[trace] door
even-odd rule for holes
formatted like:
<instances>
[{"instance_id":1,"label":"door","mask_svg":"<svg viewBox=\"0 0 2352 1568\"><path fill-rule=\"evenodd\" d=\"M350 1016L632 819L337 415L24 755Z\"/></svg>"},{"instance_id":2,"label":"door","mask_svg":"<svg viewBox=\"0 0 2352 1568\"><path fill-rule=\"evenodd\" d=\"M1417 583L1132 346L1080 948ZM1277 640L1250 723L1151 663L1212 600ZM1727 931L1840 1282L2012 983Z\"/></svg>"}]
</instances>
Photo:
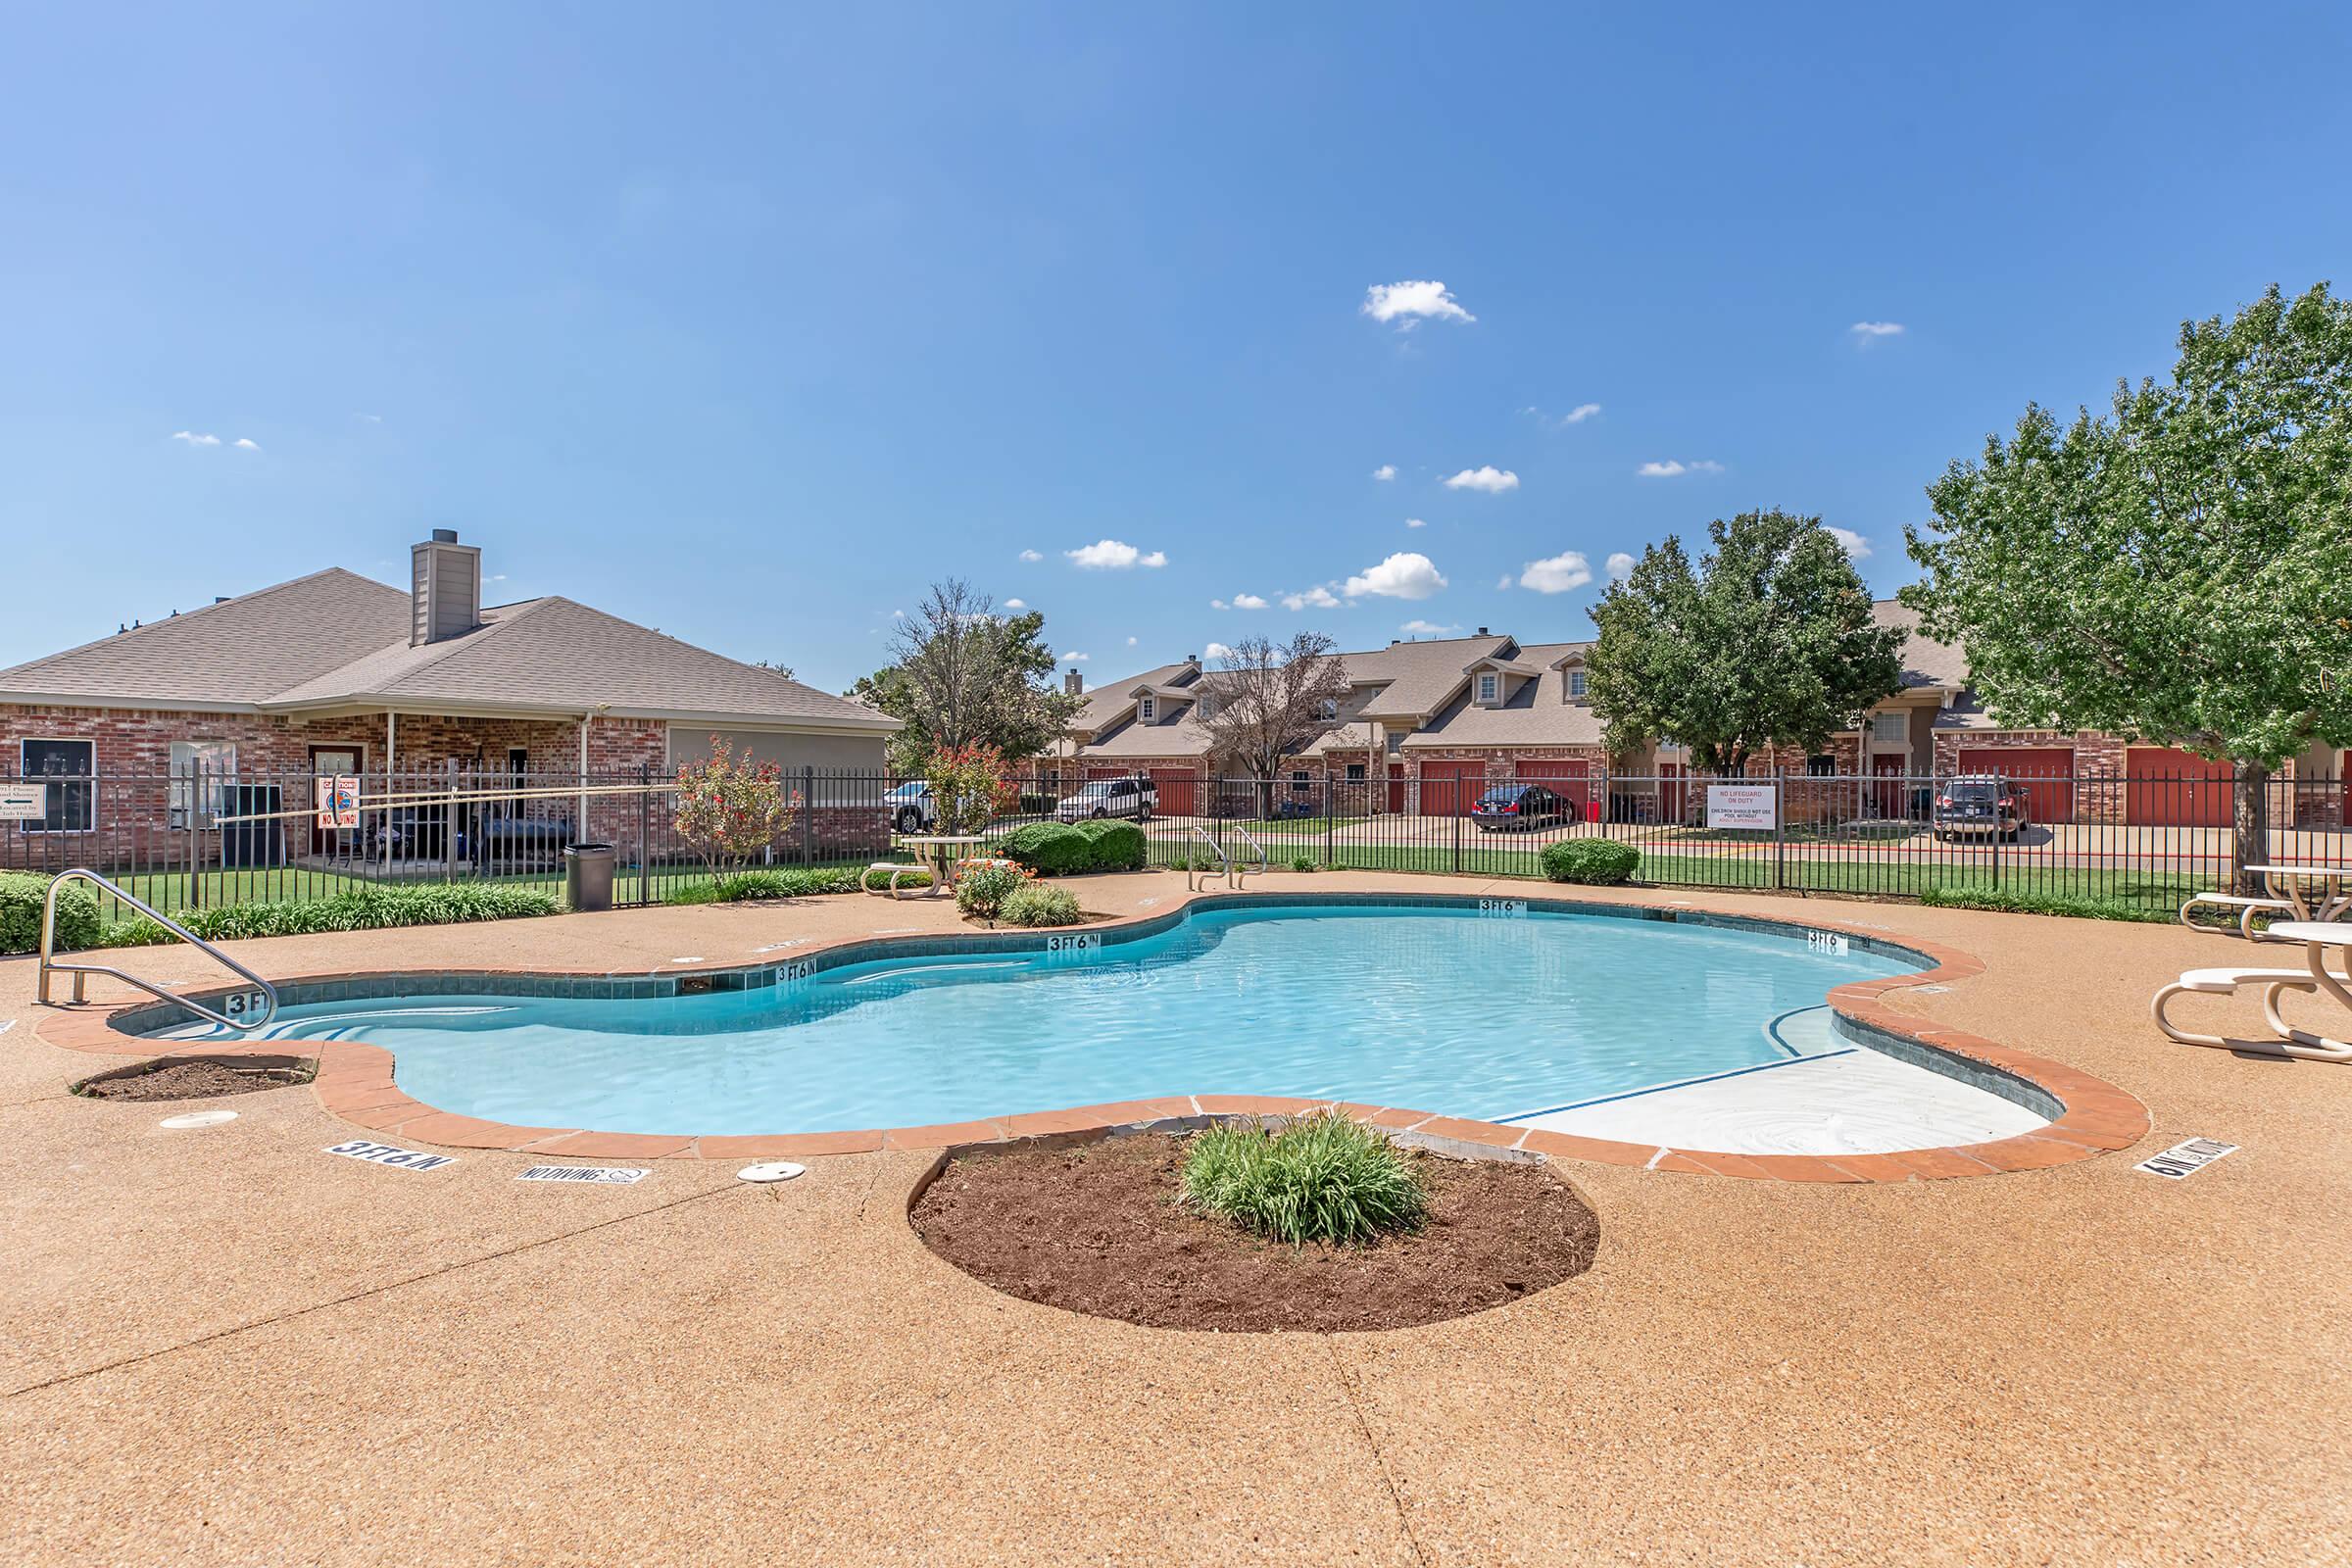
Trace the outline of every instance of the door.
<instances>
[{"instance_id":1,"label":"door","mask_svg":"<svg viewBox=\"0 0 2352 1568\"><path fill-rule=\"evenodd\" d=\"M2075 751L2071 748L1963 747L1957 758L1961 774L1996 774L2021 784L2033 819L2039 824L2070 823L2075 815L2074 789Z\"/></svg>"},{"instance_id":2,"label":"door","mask_svg":"<svg viewBox=\"0 0 2352 1568\"><path fill-rule=\"evenodd\" d=\"M2127 821L2133 824L2218 827L2230 825L2233 818L2233 767L2230 762L2209 760L2184 751L2154 747L2134 747L2127 750Z\"/></svg>"},{"instance_id":3,"label":"door","mask_svg":"<svg viewBox=\"0 0 2352 1568\"><path fill-rule=\"evenodd\" d=\"M1404 764L1393 762L1388 766L1388 794L1387 810L1394 814L1401 814L1406 810L1407 789L1406 770Z\"/></svg>"},{"instance_id":4,"label":"door","mask_svg":"<svg viewBox=\"0 0 2352 1568\"><path fill-rule=\"evenodd\" d=\"M1661 761L1657 763L1659 804L1658 816L1662 823L1681 824L1684 820L1688 803L1687 763Z\"/></svg>"},{"instance_id":5,"label":"door","mask_svg":"<svg viewBox=\"0 0 2352 1568\"><path fill-rule=\"evenodd\" d=\"M1429 762L1422 764L1420 814L1427 816L1451 816L1467 814L1484 790L1485 768L1483 762Z\"/></svg>"},{"instance_id":6,"label":"door","mask_svg":"<svg viewBox=\"0 0 2352 1568\"><path fill-rule=\"evenodd\" d=\"M1542 784L1560 796L1570 806L1574 818L1581 819L1589 816L1592 793L1590 762L1582 760L1558 760L1537 761L1522 760L1516 764L1516 779L1521 782Z\"/></svg>"},{"instance_id":7,"label":"door","mask_svg":"<svg viewBox=\"0 0 2352 1568\"><path fill-rule=\"evenodd\" d=\"M1875 782L1872 786L1872 812L1879 818L1891 821L1903 819L1908 813L1905 796L1909 771L1908 753L1891 755L1874 755L1871 760L1871 771Z\"/></svg>"},{"instance_id":8,"label":"door","mask_svg":"<svg viewBox=\"0 0 2352 1568\"><path fill-rule=\"evenodd\" d=\"M1157 791L1157 811L1162 814L1190 816L1199 814L1199 776L1189 769L1154 768L1150 770L1150 776Z\"/></svg>"},{"instance_id":9,"label":"door","mask_svg":"<svg viewBox=\"0 0 2352 1568\"><path fill-rule=\"evenodd\" d=\"M356 746L328 746L315 744L309 747L310 766L314 777L360 776L364 761L364 749ZM314 815L310 838L313 855L331 857L357 848L358 830L318 827ZM366 788L363 781L363 803Z\"/></svg>"}]
</instances>

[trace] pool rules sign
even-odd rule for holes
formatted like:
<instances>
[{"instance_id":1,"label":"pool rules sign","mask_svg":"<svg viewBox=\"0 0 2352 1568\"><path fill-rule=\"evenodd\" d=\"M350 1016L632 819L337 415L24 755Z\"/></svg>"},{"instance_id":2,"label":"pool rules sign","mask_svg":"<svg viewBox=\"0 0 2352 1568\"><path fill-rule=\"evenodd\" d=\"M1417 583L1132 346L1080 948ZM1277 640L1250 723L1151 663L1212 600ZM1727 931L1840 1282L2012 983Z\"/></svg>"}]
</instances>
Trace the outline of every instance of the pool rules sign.
<instances>
[{"instance_id":1,"label":"pool rules sign","mask_svg":"<svg viewBox=\"0 0 2352 1568\"><path fill-rule=\"evenodd\" d=\"M1707 826L1709 830L1739 829L1771 831L1777 826L1778 787L1772 784L1709 784L1706 790Z\"/></svg>"}]
</instances>

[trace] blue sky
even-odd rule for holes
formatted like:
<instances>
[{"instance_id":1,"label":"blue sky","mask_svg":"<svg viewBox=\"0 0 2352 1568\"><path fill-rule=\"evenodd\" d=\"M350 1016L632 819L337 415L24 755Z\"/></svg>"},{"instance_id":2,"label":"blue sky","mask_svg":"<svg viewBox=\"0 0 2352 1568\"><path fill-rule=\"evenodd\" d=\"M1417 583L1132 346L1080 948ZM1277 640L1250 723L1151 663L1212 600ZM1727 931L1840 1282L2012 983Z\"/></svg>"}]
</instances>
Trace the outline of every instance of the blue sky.
<instances>
[{"instance_id":1,"label":"blue sky","mask_svg":"<svg viewBox=\"0 0 2352 1568\"><path fill-rule=\"evenodd\" d=\"M437 524L482 545L498 598L559 592L837 689L879 662L890 615L946 573L1045 611L1051 639L1097 681L1245 635L1313 627L1372 647L1415 624L1579 637L1609 556L1755 505L1810 511L1860 536L1880 590L1906 580L1900 527L1925 515L1922 487L2033 400L2103 403L2115 377L2164 371L2179 320L2340 272L2352 247L2344 8L1691 8L1233 7L418 7L15 12L0 74L0 523L9 542L0 664L332 564L404 581L407 544ZM1510 489L1444 482L1492 467Z\"/></svg>"}]
</instances>

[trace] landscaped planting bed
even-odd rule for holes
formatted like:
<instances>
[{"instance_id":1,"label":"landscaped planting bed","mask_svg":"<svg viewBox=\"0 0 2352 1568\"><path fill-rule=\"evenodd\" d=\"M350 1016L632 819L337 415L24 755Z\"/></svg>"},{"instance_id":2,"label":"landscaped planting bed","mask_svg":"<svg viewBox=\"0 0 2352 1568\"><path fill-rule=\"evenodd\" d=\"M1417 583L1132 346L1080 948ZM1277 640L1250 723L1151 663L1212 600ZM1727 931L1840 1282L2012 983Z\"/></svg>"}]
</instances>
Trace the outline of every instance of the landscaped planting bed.
<instances>
[{"instance_id":1,"label":"landscaped planting bed","mask_svg":"<svg viewBox=\"0 0 2352 1568\"><path fill-rule=\"evenodd\" d=\"M218 1098L295 1086L311 1081L316 1065L307 1058L287 1057L232 1057L160 1058L84 1080L74 1086L74 1093L88 1099L141 1102Z\"/></svg>"},{"instance_id":2,"label":"landscaped planting bed","mask_svg":"<svg viewBox=\"0 0 2352 1568\"><path fill-rule=\"evenodd\" d=\"M1268 1241L1181 1201L1187 1136L1148 1133L1069 1145L1034 1144L971 1151L954 1158L914 1203L909 1219L927 1247L964 1271L1016 1298L1150 1326L1231 1332L1374 1330L1442 1321L1522 1298L1585 1271L1597 1250L1598 1220L1544 1161L1459 1160L1406 1149L1402 1158L1428 1194L1420 1228L1360 1247Z\"/></svg>"}]
</instances>

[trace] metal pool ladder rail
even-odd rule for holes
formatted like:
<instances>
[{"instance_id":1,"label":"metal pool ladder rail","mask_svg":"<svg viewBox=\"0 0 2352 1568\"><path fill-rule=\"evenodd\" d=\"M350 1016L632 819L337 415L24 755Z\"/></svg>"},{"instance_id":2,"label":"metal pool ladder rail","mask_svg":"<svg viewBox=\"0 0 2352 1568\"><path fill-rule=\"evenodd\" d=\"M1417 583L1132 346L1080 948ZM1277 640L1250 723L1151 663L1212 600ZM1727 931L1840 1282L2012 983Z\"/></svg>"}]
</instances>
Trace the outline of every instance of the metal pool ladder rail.
<instances>
[{"instance_id":1,"label":"metal pool ladder rail","mask_svg":"<svg viewBox=\"0 0 2352 1568\"><path fill-rule=\"evenodd\" d=\"M1187 891L1200 891L1200 885L1196 881L1196 874L1209 880L1219 875L1226 877L1230 885L1232 881L1232 865L1220 844L1200 826L1195 824L1191 829L1192 837L1206 845L1216 858L1217 867L1214 871L1197 873L1194 857L1188 852L1186 858Z\"/></svg>"},{"instance_id":2,"label":"metal pool ladder rail","mask_svg":"<svg viewBox=\"0 0 2352 1568\"><path fill-rule=\"evenodd\" d=\"M1244 826L1236 822L1232 828L1255 854L1257 862L1253 873L1263 876L1269 868L1269 860L1263 845ZM1242 889L1244 876L1249 873L1249 867L1244 863L1236 863L1231 867L1230 881L1237 891Z\"/></svg>"},{"instance_id":3,"label":"metal pool ladder rail","mask_svg":"<svg viewBox=\"0 0 2352 1568\"><path fill-rule=\"evenodd\" d=\"M71 868L55 876L46 892L40 935L36 1001L50 1005L50 976L54 970L74 974L72 1001L85 1002L85 976L103 974L174 1004L219 1026L242 1032L256 1031L270 1023L278 1007L278 994L272 984L114 882L86 868ZM54 956L56 905L61 888L74 880L86 881L154 921L251 983L261 994L260 1006L244 1008L245 1017L234 1017L111 965L59 962Z\"/></svg>"}]
</instances>

